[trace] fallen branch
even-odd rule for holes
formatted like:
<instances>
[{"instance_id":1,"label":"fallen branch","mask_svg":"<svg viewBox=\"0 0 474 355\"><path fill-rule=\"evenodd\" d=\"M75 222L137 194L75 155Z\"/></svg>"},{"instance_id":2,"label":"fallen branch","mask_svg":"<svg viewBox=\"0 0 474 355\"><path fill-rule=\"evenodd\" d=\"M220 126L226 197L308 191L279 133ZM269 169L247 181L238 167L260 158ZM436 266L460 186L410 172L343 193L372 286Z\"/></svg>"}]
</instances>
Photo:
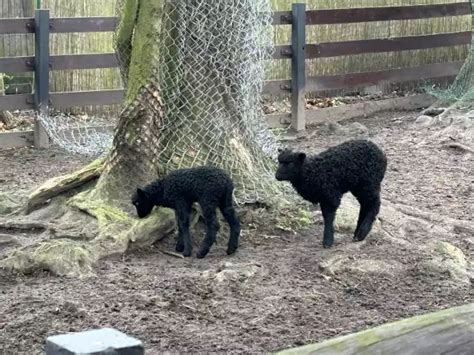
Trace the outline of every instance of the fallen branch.
<instances>
[{"instance_id":1,"label":"fallen branch","mask_svg":"<svg viewBox=\"0 0 474 355\"><path fill-rule=\"evenodd\" d=\"M158 250L159 252L163 254L169 255L174 257L184 259L184 256L180 254L170 251L159 249Z\"/></svg>"}]
</instances>

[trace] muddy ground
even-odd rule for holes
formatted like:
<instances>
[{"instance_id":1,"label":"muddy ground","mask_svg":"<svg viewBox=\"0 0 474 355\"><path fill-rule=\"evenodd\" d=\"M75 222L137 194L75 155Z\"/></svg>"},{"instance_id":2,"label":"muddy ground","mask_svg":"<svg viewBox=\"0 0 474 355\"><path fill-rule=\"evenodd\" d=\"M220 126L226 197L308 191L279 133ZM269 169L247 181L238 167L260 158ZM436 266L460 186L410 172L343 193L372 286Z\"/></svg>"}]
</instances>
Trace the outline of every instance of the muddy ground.
<instances>
[{"instance_id":1,"label":"muddy ground","mask_svg":"<svg viewBox=\"0 0 474 355\"><path fill-rule=\"evenodd\" d=\"M358 249L352 249L351 233L338 234L334 248L327 250L321 246L322 224L319 214L316 223L307 230L296 233L275 230L270 233L251 230L244 225L241 247L235 256L226 257L223 235L205 260L179 258L163 254L160 250L173 248L173 239L148 249L105 260L98 265L96 277L84 280L55 277L45 272L29 276L0 274L0 354L41 354L46 336L101 327L113 327L144 341L148 355L167 351L189 353L230 352L259 353L315 342L407 317L471 302L474 298L471 282L455 284L449 275L421 273L418 267L427 256L415 246L426 242L426 238L419 237L416 232L409 236L409 242L398 244L372 234ZM359 120L365 127L347 134L338 134L338 128L324 126L309 130L306 138L288 141L291 145L314 153L354 136L368 137L381 145L388 155L389 165L383 187L383 198L387 201L403 204L456 219L472 220L473 187L472 156L425 141L426 133L413 123L419 113L390 113ZM40 152L29 149L0 152L0 193L30 189L50 177L74 170L86 160L54 150ZM352 260L374 260L373 269L362 268L344 272L327 273L321 265L333 255L341 252L351 253ZM472 257L472 237L460 230L456 236L448 235L443 239L461 249L468 259ZM382 269L380 261L399 266L391 270ZM397 230L391 234L397 238Z\"/></svg>"}]
</instances>

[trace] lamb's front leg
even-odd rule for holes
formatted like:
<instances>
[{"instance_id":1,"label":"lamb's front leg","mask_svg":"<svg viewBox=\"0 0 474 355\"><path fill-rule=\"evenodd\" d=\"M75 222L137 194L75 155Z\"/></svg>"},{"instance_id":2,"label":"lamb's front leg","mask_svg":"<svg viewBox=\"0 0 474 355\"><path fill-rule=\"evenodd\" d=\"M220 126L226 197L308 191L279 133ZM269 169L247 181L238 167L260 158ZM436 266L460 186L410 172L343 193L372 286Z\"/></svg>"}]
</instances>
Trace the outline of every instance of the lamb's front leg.
<instances>
[{"instance_id":1,"label":"lamb's front leg","mask_svg":"<svg viewBox=\"0 0 474 355\"><path fill-rule=\"evenodd\" d=\"M178 228L178 233L176 246L175 248L176 252L182 253L184 250L184 242L183 238L182 233L179 232L179 221L177 215L177 213L175 213L176 225Z\"/></svg>"},{"instance_id":2,"label":"lamb's front leg","mask_svg":"<svg viewBox=\"0 0 474 355\"><path fill-rule=\"evenodd\" d=\"M178 224L178 242L176 248L177 250L180 243L182 241L183 249L183 256L187 257L191 256L192 252L192 243L189 230L190 226L191 205L183 203L177 205L176 210L176 216Z\"/></svg>"},{"instance_id":3,"label":"lamb's front leg","mask_svg":"<svg viewBox=\"0 0 474 355\"><path fill-rule=\"evenodd\" d=\"M320 205L324 221L324 225L323 246L325 248L329 248L333 245L334 239L334 222L336 214L337 209L340 204L330 203L321 203Z\"/></svg>"}]
</instances>

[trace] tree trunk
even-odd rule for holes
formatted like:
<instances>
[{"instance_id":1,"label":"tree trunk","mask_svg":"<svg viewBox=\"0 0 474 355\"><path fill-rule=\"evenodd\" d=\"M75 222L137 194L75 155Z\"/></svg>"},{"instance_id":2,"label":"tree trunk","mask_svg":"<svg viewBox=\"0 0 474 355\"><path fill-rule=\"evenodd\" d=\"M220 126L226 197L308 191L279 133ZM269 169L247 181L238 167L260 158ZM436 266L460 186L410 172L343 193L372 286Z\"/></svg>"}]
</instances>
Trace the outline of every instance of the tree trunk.
<instances>
[{"instance_id":1,"label":"tree trunk","mask_svg":"<svg viewBox=\"0 0 474 355\"><path fill-rule=\"evenodd\" d=\"M257 123L249 121L249 111L252 119L258 118L257 107L243 106L248 98L239 97L239 89L243 86L236 80L229 80L229 75L240 75L246 66L254 70L256 58L243 52L244 46L237 45L239 41L246 41L245 45L253 44L254 39L247 34L253 22L251 17L248 24L234 28L231 22L222 21L216 14L225 9L231 15L237 14L228 1L206 1L206 7L214 14L191 21L186 15L190 5L202 9L202 2L139 0L126 0L122 8L121 18L116 35L117 54L121 65L121 74L127 86L125 105L116 129L112 148L105 159L99 159L75 173L50 180L30 195L25 217L34 216L46 203L51 205L62 196L67 195L67 204L61 204L54 213L54 218L45 223L43 216L39 222L52 237L38 244L16 250L0 262L0 266L27 272L39 268L48 269L58 274L81 274L92 271L92 264L102 257L123 252L132 244L136 245L149 244L163 237L173 230L175 221L173 212L163 208L157 209L146 219L136 221L130 199L135 189L174 169L211 163L229 171L236 182L237 192L244 202L260 200L267 196L275 197L278 188L273 178L273 163L254 140L256 135L262 136L263 128ZM246 93L254 105L258 103L259 86L246 87ZM217 60L219 51L229 51L235 60L221 63ZM222 49L222 32L226 30L237 37ZM239 9L245 19L245 11L259 15L250 2L247 8ZM200 56L189 56L189 50L208 49ZM206 26L213 32L194 33L202 28ZM208 18L215 22L204 23Z\"/></svg>"},{"instance_id":2,"label":"tree trunk","mask_svg":"<svg viewBox=\"0 0 474 355\"><path fill-rule=\"evenodd\" d=\"M398 321L356 333L328 340L318 344L314 344L278 352L279 355L292 355L319 354L317 355L334 354L346 355L353 354L380 354L389 355L402 354L406 355L435 354L451 354L455 355L472 354L474 347L474 302L467 305Z\"/></svg>"}]
</instances>

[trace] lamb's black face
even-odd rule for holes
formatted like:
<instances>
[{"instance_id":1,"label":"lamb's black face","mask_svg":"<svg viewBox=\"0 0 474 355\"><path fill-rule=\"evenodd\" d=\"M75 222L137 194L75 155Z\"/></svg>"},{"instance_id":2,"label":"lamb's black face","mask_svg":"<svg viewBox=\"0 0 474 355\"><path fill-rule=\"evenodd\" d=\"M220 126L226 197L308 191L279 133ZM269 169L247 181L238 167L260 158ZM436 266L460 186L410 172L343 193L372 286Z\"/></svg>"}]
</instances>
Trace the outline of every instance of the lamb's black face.
<instances>
[{"instance_id":1,"label":"lamb's black face","mask_svg":"<svg viewBox=\"0 0 474 355\"><path fill-rule=\"evenodd\" d=\"M137 188L137 192L133 195L132 199L132 203L135 207L139 218L143 218L149 215L153 209L154 205L147 193L143 190L139 188Z\"/></svg>"},{"instance_id":2,"label":"lamb's black face","mask_svg":"<svg viewBox=\"0 0 474 355\"><path fill-rule=\"evenodd\" d=\"M279 165L275 176L278 181L291 181L297 179L300 175L300 171L306 157L306 154L302 152L293 152L290 150L284 150L279 152L278 159Z\"/></svg>"}]
</instances>

